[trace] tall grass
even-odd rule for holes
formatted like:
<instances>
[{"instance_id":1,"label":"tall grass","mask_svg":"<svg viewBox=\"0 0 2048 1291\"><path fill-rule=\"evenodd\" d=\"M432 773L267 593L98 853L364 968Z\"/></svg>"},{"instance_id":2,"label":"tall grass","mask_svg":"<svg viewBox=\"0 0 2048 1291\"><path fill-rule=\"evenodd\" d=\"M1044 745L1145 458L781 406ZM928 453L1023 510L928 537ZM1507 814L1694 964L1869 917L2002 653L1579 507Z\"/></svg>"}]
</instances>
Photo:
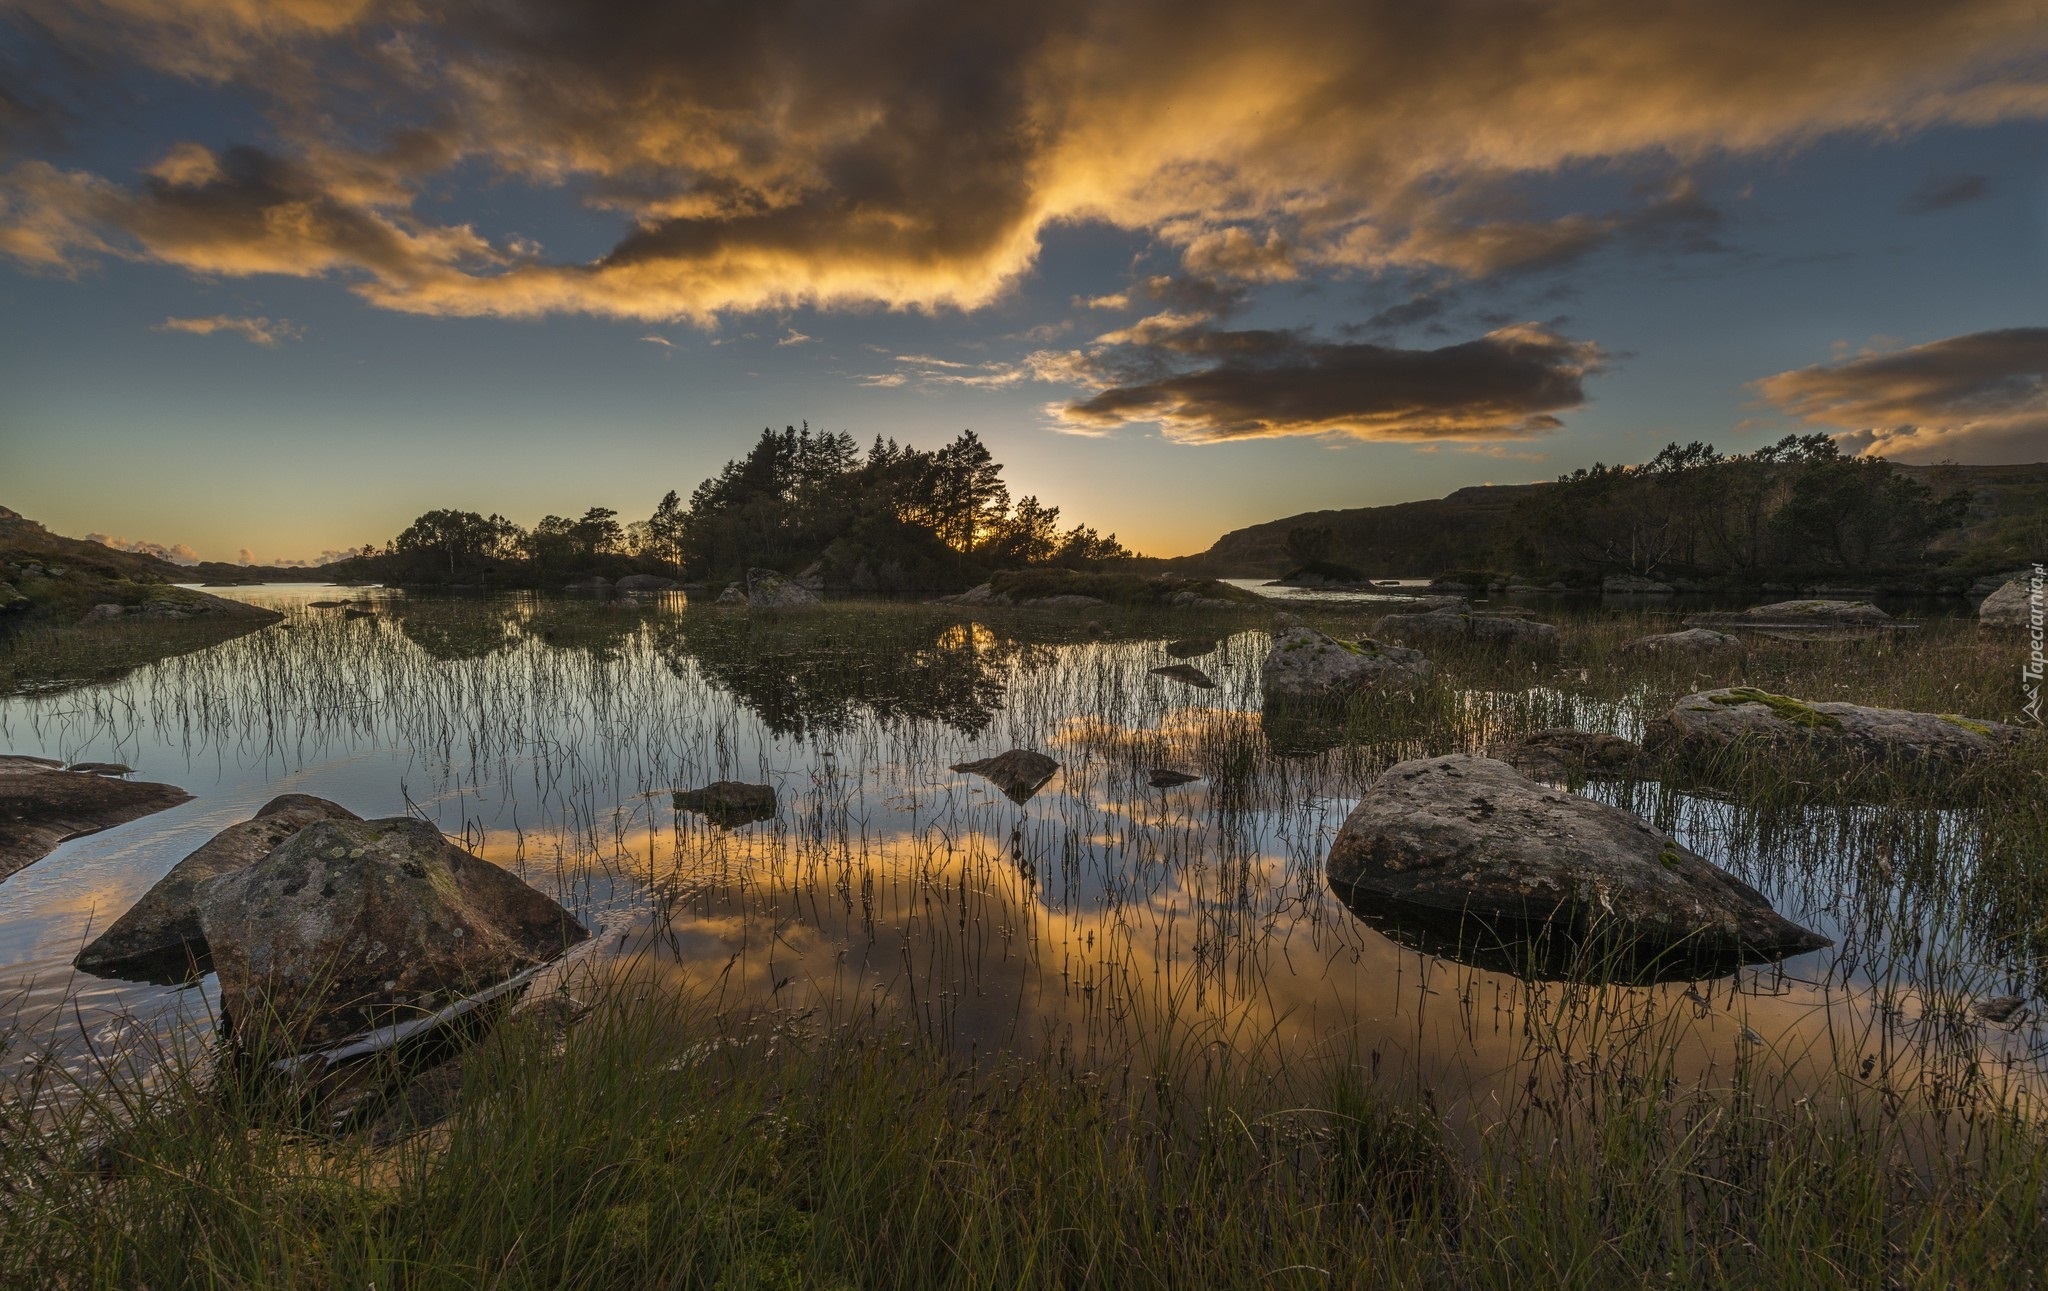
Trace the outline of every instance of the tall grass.
<instances>
[{"instance_id":1,"label":"tall grass","mask_svg":"<svg viewBox=\"0 0 2048 1291\"><path fill-rule=\"evenodd\" d=\"M1712 684L2008 719L2020 703L2011 648L1954 622L1870 642L1762 643L1741 660L1649 664L1617 654L1654 616L1565 615L1561 658L1438 648L1429 686L1352 705L1300 739L1280 739L1258 703L1259 620L1098 611L1095 630L1046 614L883 605L777 617L519 600L392 605L379 621L294 612L288 630L151 666L122 684L0 707L0 735L104 753L129 745L279 769L384 749L415 808L607 925L591 977L563 982L597 1007L567 1032L529 1014L348 1131L305 1120L290 1092L223 1086L197 1037L143 1034L121 1052L83 1053L64 1023L32 1019L2 1056L0 1282L84 1286L1192 1285L2033 1285L2041 1272L2043 1026L2032 1011L1998 1027L1971 1012L1988 995L2041 991L2048 904L2039 747L1926 801L1847 799L1753 752L1712 792L1660 779L1577 786L1648 815L1840 942L1801 964L1688 985L1528 979L1399 949L1355 921L1320 880L1330 835L1371 777L1400 758L1487 749L1553 724L1637 735L1677 697ZM729 833L668 812L664 789L728 777L770 780L784 800L776 822ZM1055 786L1021 809L948 765L1016 745L1045 748L1065 765ZM1162 639L1221 628L1209 692L1150 676ZM1206 777L1169 794L1145 786L1156 765ZM1338 635L1363 634L1369 619L1313 610Z\"/></svg>"}]
</instances>

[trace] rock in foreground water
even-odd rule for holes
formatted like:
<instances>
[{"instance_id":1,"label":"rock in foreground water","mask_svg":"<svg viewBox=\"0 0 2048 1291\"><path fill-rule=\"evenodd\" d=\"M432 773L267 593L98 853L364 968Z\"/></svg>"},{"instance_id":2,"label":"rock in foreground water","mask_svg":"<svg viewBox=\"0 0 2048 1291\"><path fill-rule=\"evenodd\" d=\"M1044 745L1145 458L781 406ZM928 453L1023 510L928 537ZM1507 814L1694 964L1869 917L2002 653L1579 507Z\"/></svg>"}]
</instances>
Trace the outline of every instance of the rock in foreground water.
<instances>
[{"instance_id":1,"label":"rock in foreground water","mask_svg":"<svg viewBox=\"0 0 2048 1291\"><path fill-rule=\"evenodd\" d=\"M1211 689L1215 688L1217 683L1203 671L1195 666L1183 663L1154 667L1149 670L1151 674L1184 683L1198 688Z\"/></svg>"},{"instance_id":2,"label":"rock in foreground water","mask_svg":"<svg viewBox=\"0 0 2048 1291\"><path fill-rule=\"evenodd\" d=\"M560 905L513 875L453 845L426 821L401 817L369 821L323 820L310 824L248 868L199 883L196 899L201 927L219 975L221 1007L232 1033L245 1040L261 1028L270 1042L292 1050L322 1046L365 1030L429 1015L452 1002L554 958L589 935Z\"/></svg>"},{"instance_id":3,"label":"rock in foreground water","mask_svg":"<svg viewBox=\"0 0 2048 1291\"><path fill-rule=\"evenodd\" d=\"M308 795L286 794L262 806L252 819L228 827L184 858L74 959L74 967L97 976L169 984L196 978L212 965L201 923L195 894L206 879L247 869L310 824L323 820L359 820L358 816L335 803Z\"/></svg>"},{"instance_id":4,"label":"rock in foreground water","mask_svg":"<svg viewBox=\"0 0 2048 1291\"><path fill-rule=\"evenodd\" d=\"M956 772L977 774L991 781L1012 801L1021 804L1033 797L1060 769L1060 764L1049 756L1028 749L1013 749L998 756L954 765L951 769Z\"/></svg>"},{"instance_id":5,"label":"rock in foreground water","mask_svg":"<svg viewBox=\"0 0 2048 1291\"><path fill-rule=\"evenodd\" d=\"M1748 687L1707 690L1685 697L1649 729L1644 743L1653 752L1675 752L1696 758L1721 752L1740 743L1804 751L1843 771L1886 765L1927 769L1958 769L2002 753L2024 734L2019 727L1961 716L1876 708L1841 702L1809 702Z\"/></svg>"},{"instance_id":6,"label":"rock in foreground water","mask_svg":"<svg viewBox=\"0 0 2048 1291\"><path fill-rule=\"evenodd\" d=\"M1262 691L1266 704L1340 704L1363 690L1409 689L1429 676L1432 667L1420 651L1364 639L1354 642L1340 641L1306 625L1297 624L1277 633L1261 669Z\"/></svg>"},{"instance_id":7,"label":"rock in foreground water","mask_svg":"<svg viewBox=\"0 0 2048 1291\"><path fill-rule=\"evenodd\" d=\"M1762 895L1630 812L1532 782L1501 761L1459 754L1395 764L1375 780L1338 835L1328 857L1328 881L1352 908L1371 920L1435 935L1447 944L1474 946L1493 960L1539 973L1564 971L1623 976L1708 975L1825 946L1828 940L1777 915Z\"/></svg>"},{"instance_id":8,"label":"rock in foreground water","mask_svg":"<svg viewBox=\"0 0 2048 1291\"><path fill-rule=\"evenodd\" d=\"M60 763L32 757L0 756L0 880L44 857L67 839L108 829L188 801L192 795L171 785L124 780L86 771L65 770Z\"/></svg>"},{"instance_id":9,"label":"rock in foreground water","mask_svg":"<svg viewBox=\"0 0 2048 1291\"><path fill-rule=\"evenodd\" d=\"M729 828L773 818L777 810L776 794L773 786L725 780L692 790L674 792L673 803L676 809L690 811L704 816L715 824Z\"/></svg>"}]
</instances>

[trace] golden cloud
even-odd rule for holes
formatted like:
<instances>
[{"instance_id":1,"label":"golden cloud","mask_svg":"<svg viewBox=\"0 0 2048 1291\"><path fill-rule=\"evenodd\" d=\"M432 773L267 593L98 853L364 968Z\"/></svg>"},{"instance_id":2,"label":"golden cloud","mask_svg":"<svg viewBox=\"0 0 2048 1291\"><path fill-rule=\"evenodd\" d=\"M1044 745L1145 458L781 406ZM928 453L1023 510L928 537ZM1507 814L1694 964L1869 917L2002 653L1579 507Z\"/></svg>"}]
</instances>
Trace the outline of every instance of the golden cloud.
<instances>
[{"instance_id":1,"label":"golden cloud","mask_svg":"<svg viewBox=\"0 0 2048 1291\"><path fill-rule=\"evenodd\" d=\"M223 315L185 318L172 317L157 326L157 330L203 335L226 333L240 336L251 343L265 347L275 347L280 341L297 339L301 332L286 320L272 320L266 317L243 317Z\"/></svg>"},{"instance_id":2,"label":"golden cloud","mask_svg":"<svg viewBox=\"0 0 2048 1291\"><path fill-rule=\"evenodd\" d=\"M215 152L181 140L133 185L31 161L0 175L0 252L47 270L114 253L216 274L340 275L377 306L425 314L529 317L570 311L657 321L796 306L981 307L1030 269L1048 227L1094 220L1153 235L1199 277L1270 283L1306 272L1428 267L1475 277L1565 259L1660 226L1712 218L1695 194L1647 194L1626 210L1530 215L1503 197L1519 179L1574 166L1626 163L1670 170L1720 152L1794 148L1836 131L1898 132L2048 114L2038 58L2048 43L2037 0L1845 0L1636 3L1620 0L1231 4L939 3L810 8L508 1L430 6L378 0L15 0L10 10L44 39L248 89L272 108L276 145ZM618 245L595 260L560 261L528 241L430 217L422 196L481 179L558 187L623 222Z\"/></svg>"},{"instance_id":3,"label":"golden cloud","mask_svg":"<svg viewBox=\"0 0 2048 1291\"><path fill-rule=\"evenodd\" d=\"M1099 432L1131 422L1159 424L1170 438L1198 442L1309 434L1340 434L1368 440L1513 440L1541 435L1562 426L1556 414L1584 403L1583 378L1599 370L1606 356L1594 343L1571 341L1533 323L1499 329L1475 340L1424 351L1362 342L1331 342L1293 331L1224 331L1182 316L1162 315L1105 335L1093 349L1037 356L1042 376L1098 387L1093 396L1054 408L1055 419L1070 429Z\"/></svg>"},{"instance_id":4,"label":"golden cloud","mask_svg":"<svg viewBox=\"0 0 2048 1291\"><path fill-rule=\"evenodd\" d=\"M1841 362L1786 371L1755 382L1753 387L1778 408L1811 424L1843 429L1837 439L1853 451L1908 460L1932 461L1951 457L1986 463L2018 463L2048 460L2048 328L2014 328L1962 335L1892 351L1868 351Z\"/></svg>"}]
</instances>

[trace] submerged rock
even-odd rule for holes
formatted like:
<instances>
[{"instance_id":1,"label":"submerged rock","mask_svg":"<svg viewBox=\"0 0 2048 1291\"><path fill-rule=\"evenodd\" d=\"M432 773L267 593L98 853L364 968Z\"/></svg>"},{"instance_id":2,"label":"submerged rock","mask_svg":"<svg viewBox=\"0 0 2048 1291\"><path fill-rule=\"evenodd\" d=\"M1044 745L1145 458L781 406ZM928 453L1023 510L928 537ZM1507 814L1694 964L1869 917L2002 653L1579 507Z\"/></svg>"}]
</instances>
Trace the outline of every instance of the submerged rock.
<instances>
[{"instance_id":1,"label":"submerged rock","mask_svg":"<svg viewBox=\"0 0 2048 1291\"><path fill-rule=\"evenodd\" d=\"M956 772L977 774L991 781L1012 801L1021 804L1027 801L1043 788L1060 769L1060 764L1048 756L1033 750L1013 749L995 757L954 765L951 769Z\"/></svg>"},{"instance_id":2,"label":"submerged rock","mask_svg":"<svg viewBox=\"0 0 2048 1291\"><path fill-rule=\"evenodd\" d=\"M1481 614L1456 608L1443 608L1420 614L1397 614L1383 617L1375 625L1375 630L1400 640L1436 643L1478 643L1550 653L1557 649L1559 638L1556 626L1506 614Z\"/></svg>"},{"instance_id":3,"label":"submerged rock","mask_svg":"<svg viewBox=\"0 0 2048 1291\"><path fill-rule=\"evenodd\" d=\"M1219 643L1216 639L1187 638L1167 642L1164 649L1169 656L1178 659L1186 659L1200 656L1214 651Z\"/></svg>"},{"instance_id":4,"label":"submerged rock","mask_svg":"<svg viewBox=\"0 0 2048 1291\"><path fill-rule=\"evenodd\" d=\"M1155 788L1170 788L1199 781L1202 777L1170 768L1152 768L1148 778L1149 786Z\"/></svg>"},{"instance_id":5,"label":"submerged rock","mask_svg":"<svg viewBox=\"0 0 2048 1291\"><path fill-rule=\"evenodd\" d=\"M175 865L127 911L75 957L73 966L97 976L169 984L196 978L210 967L211 958L201 925L196 897L199 884L218 875L243 871L312 823L327 819L358 820L358 816L335 803L308 795L286 794L262 806L252 819L227 827Z\"/></svg>"},{"instance_id":6,"label":"submerged rock","mask_svg":"<svg viewBox=\"0 0 2048 1291\"><path fill-rule=\"evenodd\" d=\"M35 757L0 756L0 880L44 857L67 839L108 829L188 801L192 796L178 787L63 769L63 764Z\"/></svg>"},{"instance_id":7,"label":"submerged rock","mask_svg":"<svg viewBox=\"0 0 2048 1291\"><path fill-rule=\"evenodd\" d=\"M2019 1014L2026 1004L2025 996L2009 994L1978 1001L1971 1006L1974 1013L1983 1020L1996 1024L2008 1023Z\"/></svg>"},{"instance_id":8,"label":"submerged rock","mask_svg":"<svg viewBox=\"0 0 2048 1291\"><path fill-rule=\"evenodd\" d=\"M1809 702L1748 687L1708 690L1687 696L1648 729L1645 744L1653 753L1670 751L1697 758L1719 752L1741 743L1807 751L1842 771L1889 764L1927 769L1957 769L2002 753L2025 733L2019 727L1955 715L1876 708L1841 702Z\"/></svg>"},{"instance_id":9,"label":"submerged rock","mask_svg":"<svg viewBox=\"0 0 2048 1291\"><path fill-rule=\"evenodd\" d=\"M221 1007L231 1032L245 1041L262 1032L266 1042L293 1050L324 1045L368 1029L432 1015L452 1002L554 958L589 935L560 905L513 875L451 844L428 822L401 817L370 821L322 819L307 826L249 867L200 882L196 895L201 927L219 977Z\"/></svg>"},{"instance_id":10,"label":"submerged rock","mask_svg":"<svg viewBox=\"0 0 2048 1291\"><path fill-rule=\"evenodd\" d=\"M1151 674L1178 681L1198 688L1213 689L1217 683L1200 669L1185 663L1150 668Z\"/></svg>"},{"instance_id":11,"label":"submerged rock","mask_svg":"<svg viewBox=\"0 0 2048 1291\"><path fill-rule=\"evenodd\" d=\"M773 786L726 780L688 791L677 791L672 795L675 809L690 811L704 816L715 824L728 828L773 818L777 811L776 793Z\"/></svg>"},{"instance_id":12,"label":"submerged rock","mask_svg":"<svg viewBox=\"0 0 2048 1291\"><path fill-rule=\"evenodd\" d=\"M1342 703L1363 690L1408 689L1430 676L1431 665L1419 651L1363 639L1350 643L1336 639L1297 621L1274 636L1272 645L1261 667L1262 691L1266 704L1327 705Z\"/></svg>"},{"instance_id":13,"label":"submerged rock","mask_svg":"<svg viewBox=\"0 0 2048 1291\"><path fill-rule=\"evenodd\" d=\"M1498 756L1523 774L1557 781L1574 776L1633 776L1645 773L1647 760L1641 745L1608 733L1584 731L1571 728L1545 728L1509 746Z\"/></svg>"},{"instance_id":14,"label":"submerged rock","mask_svg":"<svg viewBox=\"0 0 2048 1291\"><path fill-rule=\"evenodd\" d=\"M1829 940L1778 915L1762 895L1630 812L1532 782L1501 761L1458 754L1395 764L1374 781L1339 833L1327 859L1329 884L1361 916L1522 972L1628 977L1710 975L1827 946Z\"/></svg>"},{"instance_id":15,"label":"submerged rock","mask_svg":"<svg viewBox=\"0 0 2048 1291\"><path fill-rule=\"evenodd\" d=\"M1978 607L1978 616L1982 625L2000 628L2024 628L2032 623L2032 575L2023 575L2009 581L1988 595Z\"/></svg>"}]
</instances>

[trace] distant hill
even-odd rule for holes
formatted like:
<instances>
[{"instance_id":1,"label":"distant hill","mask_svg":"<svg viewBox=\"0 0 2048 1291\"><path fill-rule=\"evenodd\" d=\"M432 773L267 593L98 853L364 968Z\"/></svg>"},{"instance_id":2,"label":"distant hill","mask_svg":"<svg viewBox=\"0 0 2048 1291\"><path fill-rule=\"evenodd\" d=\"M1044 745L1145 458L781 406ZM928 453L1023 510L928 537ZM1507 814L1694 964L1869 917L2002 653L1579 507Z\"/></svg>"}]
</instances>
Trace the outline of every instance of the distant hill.
<instances>
[{"instance_id":1,"label":"distant hill","mask_svg":"<svg viewBox=\"0 0 2048 1291\"><path fill-rule=\"evenodd\" d=\"M1508 569L1518 564L1512 514L1518 505L1549 484L1464 487L1443 498L1380 506L1302 513L1227 532L1204 552L1161 562L1163 567L1218 578L1276 577L1291 566L1284 547L1288 530L1305 526L1328 526L1337 538L1330 559L1358 567L1374 578L1429 578L1453 569ZM1945 493L1961 487L1974 495L1968 519L1963 529L1945 535L1934 544L1936 550L1956 553L1958 565L2006 568L2048 550L2048 463L2010 466L1899 466L1900 471Z\"/></svg>"},{"instance_id":2,"label":"distant hill","mask_svg":"<svg viewBox=\"0 0 2048 1291\"><path fill-rule=\"evenodd\" d=\"M1276 577L1291 566L1284 546L1288 531L1305 525L1331 528L1336 540L1330 560L1359 567L1374 578L1426 578L1450 569L1492 567L1503 563L1512 509L1544 484L1466 487L1443 498L1372 507L1303 513L1228 532L1204 552L1166 562L1176 569L1218 578Z\"/></svg>"}]
</instances>

